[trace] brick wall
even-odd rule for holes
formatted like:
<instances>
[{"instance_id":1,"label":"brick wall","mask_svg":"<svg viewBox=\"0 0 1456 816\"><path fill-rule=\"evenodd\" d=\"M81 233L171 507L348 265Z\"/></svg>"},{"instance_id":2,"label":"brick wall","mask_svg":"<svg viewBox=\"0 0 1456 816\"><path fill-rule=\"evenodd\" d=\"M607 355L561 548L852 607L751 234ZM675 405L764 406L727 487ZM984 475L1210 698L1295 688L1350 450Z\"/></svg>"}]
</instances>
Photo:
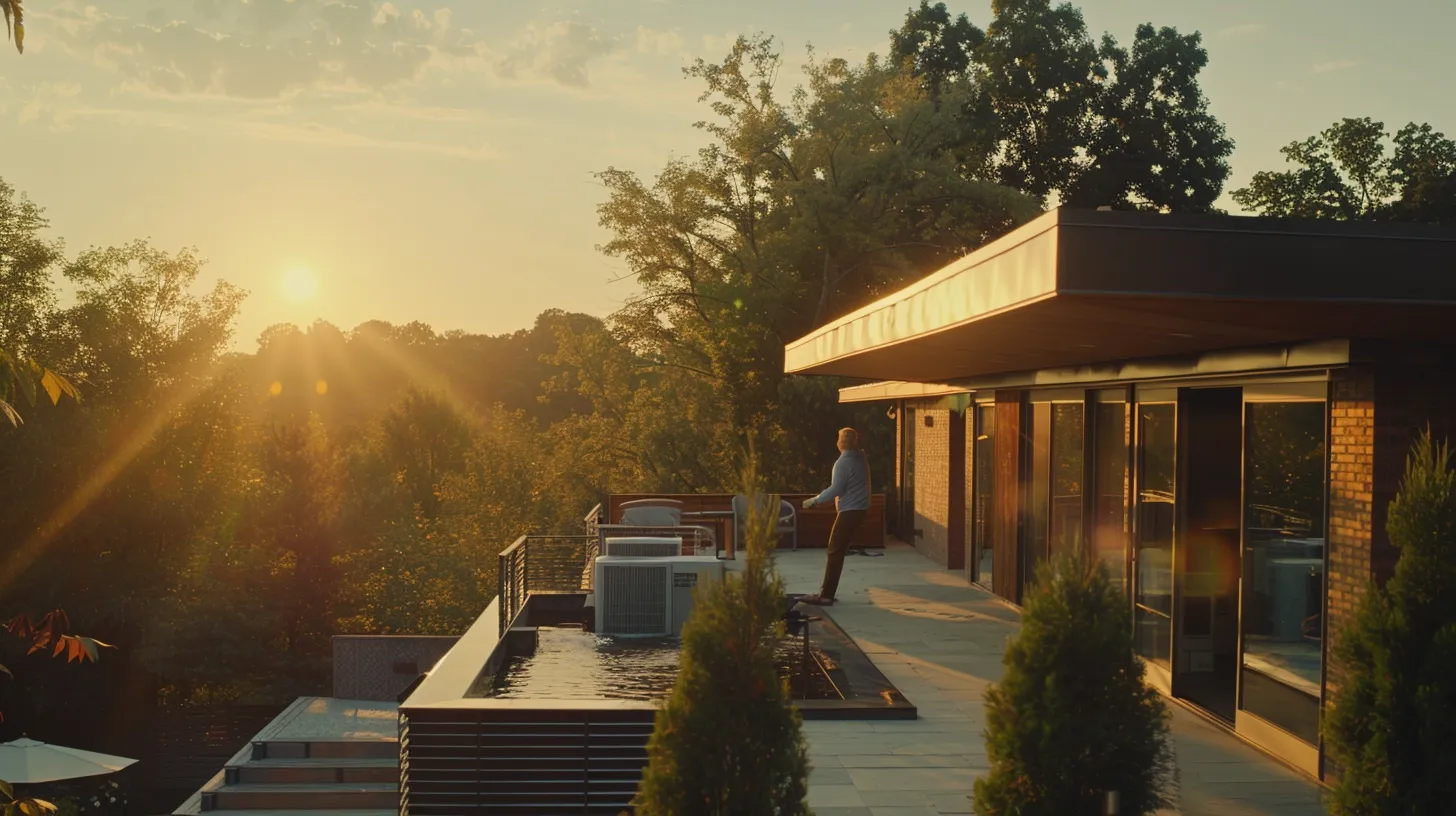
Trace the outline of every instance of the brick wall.
<instances>
[{"instance_id":1,"label":"brick wall","mask_svg":"<svg viewBox=\"0 0 1456 816\"><path fill-rule=\"evenodd\" d=\"M1350 620L1371 578L1375 441L1374 427L1375 419L1374 382L1369 369L1347 371L1334 383L1331 404L1330 452L1329 565L1327 576L1327 637L1336 640ZM1339 668L1332 664L1327 667L1328 693L1339 685Z\"/></svg>"},{"instance_id":2,"label":"brick wall","mask_svg":"<svg viewBox=\"0 0 1456 816\"><path fill-rule=\"evenodd\" d=\"M1456 383L1449 374L1456 369L1456 350L1426 345L1360 344L1354 352L1359 364L1342 373L1333 385L1331 423L1329 570L1327 577L1327 637L1335 644L1371 582L1382 584L1392 575L1399 553L1390 543L1385 528L1388 506L1397 493L1411 444L1428 424L1437 440L1456 438ZM1339 685L1341 668L1332 662L1327 669L1327 698Z\"/></svg>"},{"instance_id":3,"label":"brick wall","mask_svg":"<svg viewBox=\"0 0 1456 816\"><path fill-rule=\"evenodd\" d=\"M921 532L911 543L924 555L943 567L948 563L947 555L949 539L951 481L950 476L951 459L950 450L950 410L936 401L915 402L915 420L918 424L915 431L915 503L914 528ZM932 424L926 427L927 417Z\"/></svg>"}]
</instances>

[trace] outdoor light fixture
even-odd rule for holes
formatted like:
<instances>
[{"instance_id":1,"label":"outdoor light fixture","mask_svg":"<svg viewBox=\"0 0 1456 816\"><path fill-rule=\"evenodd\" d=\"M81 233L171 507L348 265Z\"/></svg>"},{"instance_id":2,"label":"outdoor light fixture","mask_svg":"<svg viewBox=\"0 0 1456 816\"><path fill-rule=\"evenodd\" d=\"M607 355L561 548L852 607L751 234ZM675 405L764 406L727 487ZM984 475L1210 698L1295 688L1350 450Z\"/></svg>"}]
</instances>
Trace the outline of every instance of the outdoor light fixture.
<instances>
[{"instance_id":1,"label":"outdoor light fixture","mask_svg":"<svg viewBox=\"0 0 1456 816\"><path fill-rule=\"evenodd\" d=\"M934 417L927 413L924 417L924 425L927 427L934 427Z\"/></svg>"}]
</instances>

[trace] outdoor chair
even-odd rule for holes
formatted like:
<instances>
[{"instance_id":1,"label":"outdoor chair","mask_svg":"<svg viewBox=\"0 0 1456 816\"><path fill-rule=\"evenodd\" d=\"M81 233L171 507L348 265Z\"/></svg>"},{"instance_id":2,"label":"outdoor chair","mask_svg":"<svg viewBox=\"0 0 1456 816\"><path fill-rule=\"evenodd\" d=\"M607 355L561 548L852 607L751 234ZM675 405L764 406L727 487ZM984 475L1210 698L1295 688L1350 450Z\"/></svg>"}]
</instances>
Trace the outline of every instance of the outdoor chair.
<instances>
[{"instance_id":1,"label":"outdoor chair","mask_svg":"<svg viewBox=\"0 0 1456 816\"><path fill-rule=\"evenodd\" d=\"M775 531L780 537L786 534L791 536L791 548L796 551L798 546L797 531L798 515L793 503L780 499L778 516ZM749 507L748 498L742 494L737 494L732 501L734 520L735 541L744 541Z\"/></svg>"}]
</instances>

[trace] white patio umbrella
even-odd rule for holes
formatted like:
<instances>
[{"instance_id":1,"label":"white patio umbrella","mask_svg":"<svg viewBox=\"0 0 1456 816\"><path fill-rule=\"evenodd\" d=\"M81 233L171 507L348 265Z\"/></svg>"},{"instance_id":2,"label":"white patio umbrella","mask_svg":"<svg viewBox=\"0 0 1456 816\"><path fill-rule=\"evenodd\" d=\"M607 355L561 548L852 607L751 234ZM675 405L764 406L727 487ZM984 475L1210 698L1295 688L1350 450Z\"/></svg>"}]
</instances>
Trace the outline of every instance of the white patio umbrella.
<instances>
[{"instance_id":1,"label":"white patio umbrella","mask_svg":"<svg viewBox=\"0 0 1456 816\"><path fill-rule=\"evenodd\" d=\"M13 784L30 784L71 779L113 773L133 764L138 760L49 744L26 738L22 738L6 743L0 743L0 779Z\"/></svg>"}]
</instances>

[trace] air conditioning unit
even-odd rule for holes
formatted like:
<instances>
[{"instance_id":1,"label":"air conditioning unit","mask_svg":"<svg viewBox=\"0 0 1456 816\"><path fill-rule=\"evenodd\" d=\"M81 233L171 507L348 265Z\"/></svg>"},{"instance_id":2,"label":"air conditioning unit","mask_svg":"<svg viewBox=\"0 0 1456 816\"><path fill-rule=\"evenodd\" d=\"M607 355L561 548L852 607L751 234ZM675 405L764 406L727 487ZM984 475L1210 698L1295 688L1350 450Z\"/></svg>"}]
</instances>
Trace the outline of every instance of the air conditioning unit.
<instances>
[{"instance_id":1,"label":"air conditioning unit","mask_svg":"<svg viewBox=\"0 0 1456 816\"><path fill-rule=\"evenodd\" d=\"M703 583L710 581L723 581L725 576L725 563L713 556L680 556L669 560L673 568L672 584L672 635L680 635L683 626L693 609L693 589Z\"/></svg>"},{"instance_id":2,"label":"air conditioning unit","mask_svg":"<svg viewBox=\"0 0 1456 816\"><path fill-rule=\"evenodd\" d=\"M706 580L723 580L724 563L711 556L680 556L663 558L608 555L596 558L594 580L597 634L632 637L676 636L692 610L692 589Z\"/></svg>"},{"instance_id":3,"label":"air conditioning unit","mask_svg":"<svg viewBox=\"0 0 1456 816\"><path fill-rule=\"evenodd\" d=\"M612 537L604 539L602 556L647 557L658 558L681 556L683 544L681 537Z\"/></svg>"}]
</instances>

